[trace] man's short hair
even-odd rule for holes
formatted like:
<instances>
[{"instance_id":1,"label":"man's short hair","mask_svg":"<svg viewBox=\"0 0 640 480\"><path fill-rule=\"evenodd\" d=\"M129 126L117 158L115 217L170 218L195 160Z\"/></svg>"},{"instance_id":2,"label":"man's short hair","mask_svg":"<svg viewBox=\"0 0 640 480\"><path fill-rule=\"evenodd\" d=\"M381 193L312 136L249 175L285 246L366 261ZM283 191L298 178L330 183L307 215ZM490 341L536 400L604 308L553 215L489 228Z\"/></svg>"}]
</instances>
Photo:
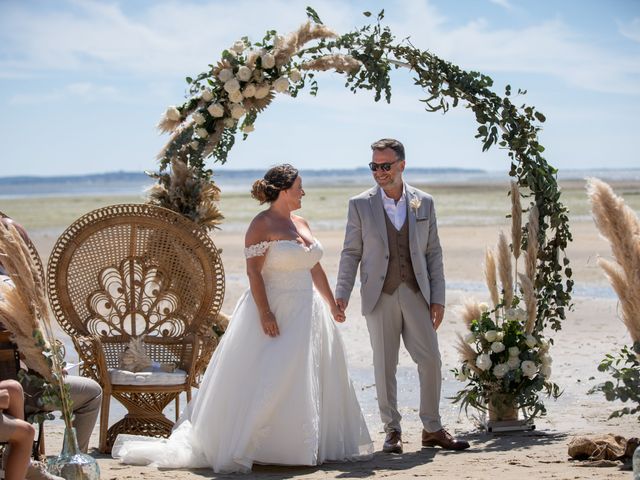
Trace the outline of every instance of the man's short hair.
<instances>
[{"instance_id":1,"label":"man's short hair","mask_svg":"<svg viewBox=\"0 0 640 480\"><path fill-rule=\"evenodd\" d=\"M398 160L405 160L405 152L403 144L399 141L394 139L384 138L386 139L381 139L371 144L371 148L373 151L378 150L383 150L388 148L394 151Z\"/></svg>"}]
</instances>

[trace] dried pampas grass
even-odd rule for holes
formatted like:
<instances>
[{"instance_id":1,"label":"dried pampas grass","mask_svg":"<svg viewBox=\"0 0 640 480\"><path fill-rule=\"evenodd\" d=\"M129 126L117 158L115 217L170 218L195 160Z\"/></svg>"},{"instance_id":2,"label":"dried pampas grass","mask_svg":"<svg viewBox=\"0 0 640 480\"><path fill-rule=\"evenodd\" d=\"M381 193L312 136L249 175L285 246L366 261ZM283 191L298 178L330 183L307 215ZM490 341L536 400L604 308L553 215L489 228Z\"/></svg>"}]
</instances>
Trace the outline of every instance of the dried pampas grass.
<instances>
[{"instance_id":1,"label":"dried pampas grass","mask_svg":"<svg viewBox=\"0 0 640 480\"><path fill-rule=\"evenodd\" d=\"M362 64L357 60L349 55L339 54L332 54L319 57L315 59L305 62L301 65L301 69L306 70L324 71L331 70L335 70L336 72L353 74L359 70Z\"/></svg>"},{"instance_id":2,"label":"dried pampas grass","mask_svg":"<svg viewBox=\"0 0 640 480\"><path fill-rule=\"evenodd\" d=\"M517 182L511 180L511 199L512 207L511 205L512 227L512 243L513 255L516 260L516 265L521 252L522 232L522 208L520 198L520 194Z\"/></svg>"},{"instance_id":3,"label":"dried pampas grass","mask_svg":"<svg viewBox=\"0 0 640 480\"><path fill-rule=\"evenodd\" d=\"M468 368L478 374L482 373L480 369L475 364L477 356L477 352L466 342L460 334L457 334L457 342L455 347L459 354L463 362L467 362L466 364Z\"/></svg>"},{"instance_id":4,"label":"dried pampas grass","mask_svg":"<svg viewBox=\"0 0 640 480\"><path fill-rule=\"evenodd\" d=\"M470 300L465 300L464 305L460 309L460 314L467 327L470 328L472 321L480 319L482 312L479 305L476 301Z\"/></svg>"},{"instance_id":5,"label":"dried pampas grass","mask_svg":"<svg viewBox=\"0 0 640 480\"><path fill-rule=\"evenodd\" d=\"M632 209L625 204L623 199L615 194L609 185L595 178L590 178L587 184L587 191L591 201L594 221L602 236L609 241L616 262L600 258L598 263L605 273L617 294L619 298L622 312L622 319L629 332L633 342L640 342L640 221Z\"/></svg>"},{"instance_id":6,"label":"dried pampas grass","mask_svg":"<svg viewBox=\"0 0 640 480\"><path fill-rule=\"evenodd\" d=\"M485 266L484 273L487 286L490 293L491 299L494 307L497 307L499 303L499 294L497 284L495 255L492 249L487 248L485 254Z\"/></svg>"},{"instance_id":7,"label":"dried pampas grass","mask_svg":"<svg viewBox=\"0 0 640 480\"><path fill-rule=\"evenodd\" d=\"M526 334L531 334L534 330L536 324L537 312L537 300L533 284L529 278L525 275L519 274L520 281L527 314L527 319L524 328Z\"/></svg>"},{"instance_id":8,"label":"dried pampas grass","mask_svg":"<svg viewBox=\"0 0 640 480\"><path fill-rule=\"evenodd\" d=\"M533 205L531 208L527 225L527 250L525 260L525 271L528 278L535 284L537 264L537 258L539 247L538 237L539 227L539 212L537 206Z\"/></svg>"},{"instance_id":9,"label":"dried pampas grass","mask_svg":"<svg viewBox=\"0 0 640 480\"><path fill-rule=\"evenodd\" d=\"M316 24L308 21L299 27L296 31L289 34L285 39L282 45L277 48L275 54L276 65L281 66L288 62L292 55L299 51L301 47L310 41L317 39L330 38L337 37L336 33L323 24Z\"/></svg>"},{"instance_id":10,"label":"dried pampas grass","mask_svg":"<svg viewBox=\"0 0 640 480\"><path fill-rule=\"evenodd\" d=\"M511 253L505 236L503 232L500 232L498 244L498 272L504 295L504 302L505 308L511 308L513 300L513 278L511 257Z\"/></svg>"}]
</instances>

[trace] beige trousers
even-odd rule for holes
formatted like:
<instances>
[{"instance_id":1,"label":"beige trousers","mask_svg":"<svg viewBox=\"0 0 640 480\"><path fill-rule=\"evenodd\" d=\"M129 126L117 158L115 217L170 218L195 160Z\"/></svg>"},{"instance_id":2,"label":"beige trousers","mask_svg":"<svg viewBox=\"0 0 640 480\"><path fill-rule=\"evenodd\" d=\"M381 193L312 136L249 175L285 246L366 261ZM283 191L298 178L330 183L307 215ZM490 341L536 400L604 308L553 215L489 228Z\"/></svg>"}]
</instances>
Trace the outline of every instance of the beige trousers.
<instances>
[{"instance_id":1,"label":"beige trousers","mask_svg":"<svg viewBox=\"0 0 640 480\"><path fill-rule=\"evenodd\" d=\"M425 430L435 432L442 428L439 412L439 406L441 390L441 362L436 332L430 317L429 307L420 292L414 292L403 283L390 295L382 293L374 309L366 317L373 353L374 372L380 415L386 432L395 431L401 432L400 420L401 416L397 407L397 388L396 375L401 337L412 359L417 365L420 384L420 407L419 414Z\"/></svg>"}]
</instances>

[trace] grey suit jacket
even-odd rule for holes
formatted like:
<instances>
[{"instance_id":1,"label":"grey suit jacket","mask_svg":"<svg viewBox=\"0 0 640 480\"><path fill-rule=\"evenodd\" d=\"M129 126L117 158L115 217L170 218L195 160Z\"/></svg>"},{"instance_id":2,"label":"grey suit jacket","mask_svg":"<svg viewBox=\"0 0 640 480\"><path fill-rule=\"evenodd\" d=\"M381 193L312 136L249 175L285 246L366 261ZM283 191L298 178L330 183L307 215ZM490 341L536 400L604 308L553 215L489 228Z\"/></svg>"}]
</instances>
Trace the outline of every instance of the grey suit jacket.
<instances>
[{"instance_id":1,"label":"grey suit jacket","mask_svg":"<svg viewBox=\"0 0 640 480\"><path fill-rule=\"evenodd\" d=\"M358 266L360 267L362 314L367 315L373 310L380 296L388 266L389 250L381 188L377 186L349 200L348 218L343 248L340 261L335 297L348 300L352 291ZM445 285L442 252L438 235L436 217L433 200L431 196L405 183L405 192L409 209L407 216L412 264L420 290L427 303L445 304ZM417 210L412 207L417 201L421 202Z\"/></svg>"}]
</instances>

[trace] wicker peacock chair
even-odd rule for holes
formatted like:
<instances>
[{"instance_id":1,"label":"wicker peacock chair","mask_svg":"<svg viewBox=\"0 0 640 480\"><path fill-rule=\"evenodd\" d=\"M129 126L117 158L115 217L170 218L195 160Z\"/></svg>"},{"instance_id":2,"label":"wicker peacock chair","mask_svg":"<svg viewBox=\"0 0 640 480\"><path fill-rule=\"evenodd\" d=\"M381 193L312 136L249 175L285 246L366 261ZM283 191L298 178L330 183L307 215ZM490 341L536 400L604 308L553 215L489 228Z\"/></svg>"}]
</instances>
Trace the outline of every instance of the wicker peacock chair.
<instances>
[{"instance_id":1,"label":"wicker peacock chair","mask_svg":"<svg viewBox=\"0 0 640 480\"><path fill-rule=\"evenodd\" d=\"M51 305L58 322L71 337L82 361L81 373L98 381L104 390L100 424L100 452L109 453L117 434L124 433L152 436L168 436L174 424L161 412L184 391L190 401L192 387L197 387L218 340L213 330L224 296L224 272L218 251L206 232L193 222L170 210L145 204L123 204L96 209L75 221L59 238L50 257L48 268L48 286ZM119 367L121 358L131 339L142 337L146 352L155 364L174 364L178 369L175 373L155 372L127 376ZM128 414L107 430L111 395L126 406Z\"/></svg>"}]
</instances>

